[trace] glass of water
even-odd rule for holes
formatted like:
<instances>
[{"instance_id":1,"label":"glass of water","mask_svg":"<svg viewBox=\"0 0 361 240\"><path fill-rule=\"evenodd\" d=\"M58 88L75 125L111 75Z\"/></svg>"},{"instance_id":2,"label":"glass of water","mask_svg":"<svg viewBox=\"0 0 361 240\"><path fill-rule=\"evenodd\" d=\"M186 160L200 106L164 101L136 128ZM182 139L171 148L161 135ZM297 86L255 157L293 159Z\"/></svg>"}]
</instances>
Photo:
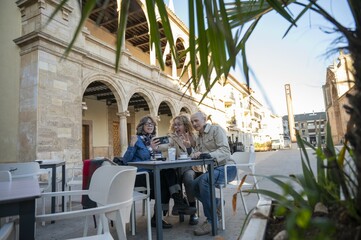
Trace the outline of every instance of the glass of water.
<instances>
[{"instance_id":1,"label":"glass of water","mask_svg":"<svg viewBox=\"0 0 361 240\"><path fill-rule=\"evenodd\" d=\"M176 149L174 147L170 147L169 149L168 147L168 160L171 161L175 161L176 157Z\"/></svg>"}]
</instances>

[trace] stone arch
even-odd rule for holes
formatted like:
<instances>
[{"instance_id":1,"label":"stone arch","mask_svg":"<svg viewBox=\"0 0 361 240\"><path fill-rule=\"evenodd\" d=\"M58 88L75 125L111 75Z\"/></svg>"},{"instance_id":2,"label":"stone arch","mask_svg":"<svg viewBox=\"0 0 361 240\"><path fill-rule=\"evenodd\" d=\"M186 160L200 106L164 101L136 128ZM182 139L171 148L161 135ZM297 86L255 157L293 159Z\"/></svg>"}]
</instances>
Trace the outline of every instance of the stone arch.
<instances>
[{"instance_id":1,"label":"stone arch","mask_svg":"<svg viewBox=\"0 0 361 240\"><path fill-rule=\"evenodd\" d=\"M160 99L159 100L157 103L157 109L158 109L161 103L164 102L168 105L171 111L173 117L177 115L178 115L176 109L175 105L173 100L172 100L168 97L164 97Z\"/></svg>"},{"instance_id":2,"label":"stone arch","mask_svg":"<svg viewBox=\"0 0 361 240\"><path fill-rule=\"evenodd\" d=\"M191 114L192 114L191 108L189 106L183 105L180 109L179 113L180 112L181 113L185 113L190 115Z\"/></svg>"},{"instance_id":3,"label":"stone arch","mask_svg":"<svg viewBox=\"0 0 361 240\"><path fill-rule=\"evenodd\" d=\"M189 42L186 40L185 39L186 36L182 35L184 34L179 34L179 33L175 36L175 40L176 39L182 42L185 48L188 48L189 46Z\"/></svg>"},{"instance_id":4,"label":"stone arch","mask_svg":"<svg viewBox=\"0 0 361 240\"><path fill-rule=\"evenodd\" d=\"M183 38L179 36L180 37L176 38L175 45L176 43L176 50L179 57L181 53L185 51L186 47L186 46L185 42ZM172 59L170 49L168 53L166 53L166 60L165 64L170 67L171 67L173 63L172 64ZM179 59L179 64L177 67L177 69L182 69L186 60L186 54Z\"/></svg>"},{"instance_id":5,"label":"stone arch","mask_svg":"<svg viewBox=\"0 0 361 240\"><path fill-rule=\"evenodd\" d=\"M126 111L126 107L124 107L124 99L126 99L125 94L123 89L115 83L114 79L113 79L108 76L101 74L96 74L86 78L82 81L82 85L81 89L82 91L82 95L80 96L83 96L85 91L90 84L95 81L98 81L106 85L113 93L116 99L118 110L120 112Z\"/></svg>"},{"instance_id":6,"label":"stone arch","mask_svg":"<svg viewBox=\"0 0 361 240\"><path fill-rule=\"evenodd\" d=\"M131 98L135 93L137 93L143 97L147 102L149 105L150 114L156 116L156 102L154 97L152 93L142 88L136 88L134 89L133 89L128 93L126 98L125 99L126 106L128 106Z\"/></svg>"},{"instance_id":7,"label":"stone arch","mask_svg":"<svg viewBox=\"0 0 361 240\"><path fill-rule=\"evenodd\" d=\"M162 135L166 135L169 130L171 119L178 115L175 109L176 109L174 101L173 102L171 98L165 96L161 96L157 101L157 120L159 121L158 128L158 134Z\"/></svg>"}]
</instances>

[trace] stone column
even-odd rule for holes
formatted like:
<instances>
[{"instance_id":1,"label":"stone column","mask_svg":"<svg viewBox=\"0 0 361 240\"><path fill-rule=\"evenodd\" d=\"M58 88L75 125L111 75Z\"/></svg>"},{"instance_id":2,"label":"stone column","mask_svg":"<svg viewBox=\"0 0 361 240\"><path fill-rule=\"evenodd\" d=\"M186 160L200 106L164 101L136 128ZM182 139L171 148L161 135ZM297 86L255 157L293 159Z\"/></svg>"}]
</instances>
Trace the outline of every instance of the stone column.
<instances>
[{"instance_id":1,"label":"stone column","mask_svg":"<svg viewBox=\"0 0 361 240\"><path fill-rule=\"evenodd\" d=\"M123 111L125 112L120 112L116 114L119 116L119 127L120 135L119 133L120 139L120 143L121 157L126 152L128 144L127 139L127 119L126 119L129 115L129 111Z\"/></svg>"},{"instance_id":2,"label":"stone column","mask_svg":"<svg viewBox=\"0 0 361 240\"><path fill-rule=\"evenodd\" d=\"M285 91L287 108L288 114L289 128L290 138L292 143L293 143L297 142L296 137L295 127L295 123L293 111L293 105L291 93L291 88L290 84L285 84Z\"/></svg>"}]
</instances>

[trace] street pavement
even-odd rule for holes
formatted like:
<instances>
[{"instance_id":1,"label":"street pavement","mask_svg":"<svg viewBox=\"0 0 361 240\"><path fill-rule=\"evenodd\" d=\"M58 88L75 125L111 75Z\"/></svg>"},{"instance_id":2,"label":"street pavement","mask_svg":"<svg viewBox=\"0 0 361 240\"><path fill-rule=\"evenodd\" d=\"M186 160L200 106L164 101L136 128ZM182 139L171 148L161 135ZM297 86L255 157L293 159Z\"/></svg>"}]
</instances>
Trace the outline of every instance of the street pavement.
<instances>
[{"instance_id":1,"label":"street pavement","mask_svg":"<svg viewBox=\"0 0 361 240\"><path fill-rule=\"evenodd\" d=\"M226 230L218 229L218 234L215 238L210 235L202 236L194 236L193 231L197 226L192 226L188 225L188 216L185 216L185 222L180 222L178 216L167 216L166 220L174 225L172 229L164 229L163 234L164 239L181 240L196 239L200 240L207 239L237 239L239 235L246 216L239 197L237 203L237 211L233 214L232 207L232 196L235 190L225 189L225 197L226 203L225 207L226 223ZM293 145L293 149L289 149L267 152L256 152L256 175L281 175L298 174L302 173L300 151ZM55 239L57 240L81 237L84 225L84 221L81 219L58 221L53 224L48 223L44 226L38 223L36 227L36 239L41 240L48 240ZM140 201L136 206L137 214L137 231L134 237L127 230L127 237L129 240L138 239L147 239L146 217L141 214L142 207ZM260 188L281 192L275 185L271 183L265 178L258 176L259 189ZM254 195L245 196L248 208L251 209L256 206L258 198ZM94 224L90 221L89 226L89 235L95 234ZM73 208L81 209L80 200L74 199ZM200 224L206 220L201 207L200 212ZM115 228L111 227L111 232L115 240L118 239L115 230ZM310 151L312 167L316 165L313 156ZM156 233L155 228L152 228L153 239L156 239ZM154 201L150 201L152 202L151 209L153 213L153 207ZM217 189L216 194L220 193ZM47 208L51 205L48 203ZM39 204L38 209L41 209Z\"/></svg>"}]
</instances>

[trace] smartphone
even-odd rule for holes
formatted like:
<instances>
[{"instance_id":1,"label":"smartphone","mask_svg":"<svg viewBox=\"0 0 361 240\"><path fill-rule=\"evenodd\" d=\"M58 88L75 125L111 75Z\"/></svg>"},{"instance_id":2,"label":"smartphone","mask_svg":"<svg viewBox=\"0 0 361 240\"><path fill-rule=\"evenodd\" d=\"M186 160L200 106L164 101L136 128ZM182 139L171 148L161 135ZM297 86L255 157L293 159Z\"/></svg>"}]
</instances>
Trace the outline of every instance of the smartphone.
<instances>
[{"instance_id":1,"label":"smartphone","mask_svg":"<svg viewBox=\"0 0 361 240\"><path fill-rule=\"evenodd\" d=\"M159 139L159 144L168 144L169 142L168 136L162 136L160 137L156 137L155 140L158 139Z\"/></svg>"}]
</instances>

